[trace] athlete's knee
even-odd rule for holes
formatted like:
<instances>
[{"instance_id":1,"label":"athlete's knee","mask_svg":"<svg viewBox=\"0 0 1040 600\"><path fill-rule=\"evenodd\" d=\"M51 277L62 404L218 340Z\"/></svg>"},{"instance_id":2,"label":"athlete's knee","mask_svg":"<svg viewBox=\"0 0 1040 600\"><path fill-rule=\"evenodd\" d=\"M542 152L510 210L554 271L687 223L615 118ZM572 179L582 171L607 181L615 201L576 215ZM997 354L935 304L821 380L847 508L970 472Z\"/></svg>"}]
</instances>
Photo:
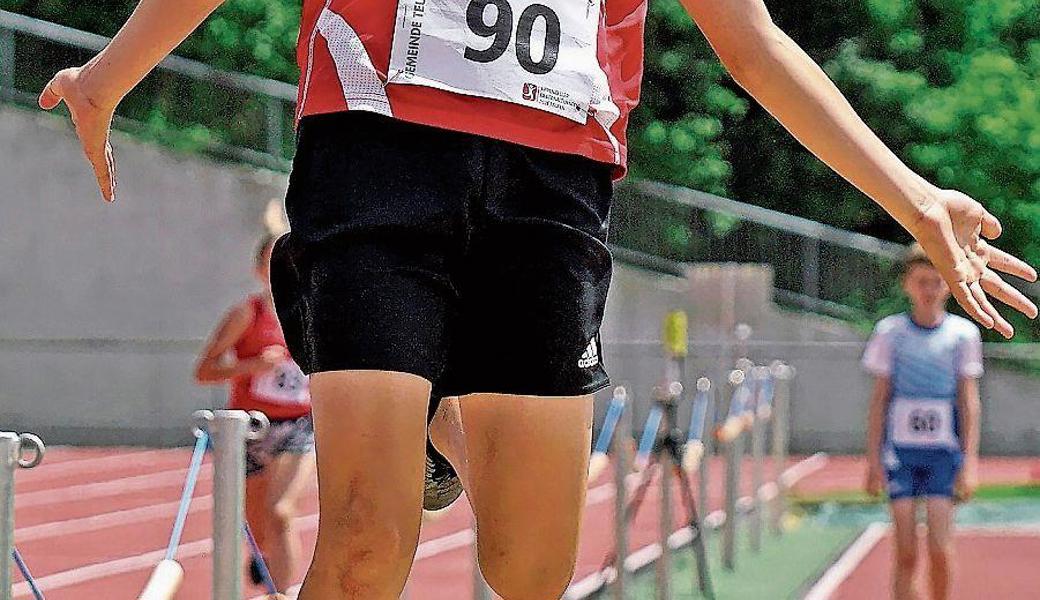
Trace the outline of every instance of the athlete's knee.
<instances>
[{"instance_id":1,"label":"athlete's knee","mask_svg":"<svg viewBox=\"0 0 1040 600\"><path fill-rule=\"evenodd\" d=\"M398 527L371 522L363 526L346 528L334 524L320 525L315 552L313 569L324 573L335 582L347 599L373 597L406 576L408 563L415 546L406 544L403 532Z\"/></svg>"},{"instance_id":2,"label":"athlete's knee","mask_svg":"<svg viewBox=\"0 0 1040 600\"><path fill-rule=\"evenodd\" d=\"M952 560L953 554L953 546L950 540L946 539L937 539L929 536L928 545L928 550L929 560L932 564L941 565L949 564Z\"/></svg>"},{"instance_id":3,"label":"athlete's knee","mask_svg":"<svg viewBox=\"0 0 1040 600\"><path fill-rule=\"evenodd\" d=\"M548 600L561 598L565 591L573 575L576 557L573 552L546 552L544 548L533 549L529 552L505 551L481 548L479 563L486 580L495 592L505 600Z\"/></svg>"},{"instance_id":4,"label":"athlete's knee","mask_svg":"<svg viewBox=\"0 0 1040 600\"><path fill-rule=\"evenodd\" d=\"M267 517L269 525L271 531L281 532L289 530L292 526L292 522L295 517L295 502L284 500L279 500L269 505L267 511Z\"/></svg>"},{"instance_id":5,"label":"athlete's knee","mask_svg":"<svg viewBox=\"0 0 1040 600\"><path fill-rule=\"evenodd\" d=\"M917 561L917 551L916 544L907 544L896 548L895 555L895 564L897 568L903 571L911 571L915 568Z\"/></svg>"}]
</instances>

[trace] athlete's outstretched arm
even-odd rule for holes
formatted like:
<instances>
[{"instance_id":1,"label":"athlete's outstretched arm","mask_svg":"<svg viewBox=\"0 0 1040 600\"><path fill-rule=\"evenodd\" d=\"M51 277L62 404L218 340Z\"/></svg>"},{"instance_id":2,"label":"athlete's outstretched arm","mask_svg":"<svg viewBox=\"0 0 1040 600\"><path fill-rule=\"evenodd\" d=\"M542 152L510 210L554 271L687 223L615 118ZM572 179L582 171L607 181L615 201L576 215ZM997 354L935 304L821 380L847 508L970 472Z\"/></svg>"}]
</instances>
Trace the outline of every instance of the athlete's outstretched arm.
<instances>
[{"instance_id":1,"label":"athlete's outstretched arm","mask_svg":"<svg viewBox=\"0 0 1040 600\"><path fill-rule=\"evenodd\" d=\"M108 201L114 200L115 190L115 166L109 139L111 123L115 108L125 95L196 28L224 0L142 0L129 19L105 49L83 66L63 70L57 73L42 91L39 101L40 107L50 110L63 101L67 104L84 151L93 168L103 196Z\"/></svg>"},{"instance_id":2,"label":"athlete's outstretched arm","mask_svg":"<svg viewBox=\"0 0 1040 600\"><path fill-rule=\"evenodd\" d=\"M999 270L1034 282L1038 276L1034 268L985 242L1000 236L1001 223L973 199L957 191L939 189L913 172L869 129L825 73L795 42L774 25L762 0L681 0L736 81L778 119L805 147L884 208L920 242L949 285L959 304L986 328L995 328L1006 337L1013 336L1013 328L990 303L987 293L1034 319L1038 315L1036 306L996 274Z\"/></svg>"}]
</instances>

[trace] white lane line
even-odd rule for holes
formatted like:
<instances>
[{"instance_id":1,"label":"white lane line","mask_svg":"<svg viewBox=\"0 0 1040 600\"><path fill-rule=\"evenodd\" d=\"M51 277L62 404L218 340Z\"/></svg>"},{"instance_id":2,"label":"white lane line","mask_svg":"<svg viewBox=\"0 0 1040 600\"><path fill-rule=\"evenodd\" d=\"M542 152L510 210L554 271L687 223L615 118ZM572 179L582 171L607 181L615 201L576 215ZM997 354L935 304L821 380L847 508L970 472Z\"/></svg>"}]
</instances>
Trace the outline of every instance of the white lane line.
<instances>
[{"instance_id":1,"label":"white lane line","mask_svg":"<svg viewBox=\"0 0 1040 600\"><path fill-rule=\"evenodd\" d=\"M474 542L475 536L473 529L467 529L448 535L423 542L418 545L415 557L415 561L426 559L431 557L457 549L469 546Z\"/></svg>"},{"instance_id":2,"label":"white lane line","mask_svg":"<svg viewBox=\"0 0 1040 600\"><path fill-rule=\"evenodd\" d=\"M873 549L889 530L889 525L885 523L873 523L851 544L839 558L820 578L812 587L803 600L829 600L841 585Z\"/></svg>"},{"instance_id":3,"label":"white lane line","mask_svg":"<svg viewBox=\"0 0 1040 600\"><path fill-rule=\"evenodd\" d=\"M107 577L153 568L165 555L165 548L133 556L89 565L36 578L37 585L45 592ZM206 539L178 546L178 558L182 559L211 552L212 548L212 540ZM20 582L12 587L13 598L31 597L32 593L26 582Z\"/></svg>"},{"instance_id":4,"label":"white lane line","mask_svg":"<svg viewBox=\"0 0 1040 600\"><path fill-rule=\"evenodd\" d=\"M176 515L179 505L178 501L104 513L80 518L49 522L17 529L14 533L16 541L20 544L42 539L85 533L115 527L136 524ZM212 495L194 496L189 509L189 514L212 509Z\"/></svg>"},{"instance_id":5,"label":"white lane line","mask_svg":"<svg viewBox=\"0 0 1040 600\"><path fill-rule=\"evenodd\" d=\"M93 564L68 570L37 578L38 585L45 592L85 582L152 568L165 556L165 549L158 549L137 555ZM473 529L467 529L419 543L416 554L416 561L425 559L473 544L474 534ZM176 558L181 561L212 552L212 538L207 538L178 546ZM294 524L299 532L308 532L317 529L318 514L311 514L295 518ZM14 586L14 598L32 595L26 583L22 582Z\"/></svg>"},{"instance_id":6,"label":"white lane line","mask_svg":"<svg viewBox=\"0 0 1040 600\"><path fill-rule=\"evenodd\" d=\"M64 502L81 502L155 488L182 485L187 473L187 468L179 468L154 473L104 481L25 493L15 495L16 508L21 509L56 504ZM203 468L199 474L199 481L212 479L212 468Z\"/></svg>"},{"instance_id":7,"label":"white lane line","mask_svg":"<svg viewBox=\"0 0 1040 600\"><path fill-rule=\"evenodd\" d=\"M457 549L470 546L474 540L474 533L473 529L468 529L420 543L416 551L415 562L424 559ZM289 588L287 595L290 599L295 598L299 591L301 585L296 585ZM254 597L249 600L266 600L270 597L265 593Z\"/></svg>"},{"instance_id":8,"label":"white lane line","mask_svg":"<svg viewBox=\"0 0 1040 600\"><path fill-rule=\"evenodd\" d=\"M122 467L130 463L137 463L167 457L180 457L181 453L171 449L159 449L149 450L144 449L136 451L123 452L118 454L107 454L103 456L78 458L49 465L46 460L37 467L25 474L24 481L33 484L69 476L73 474L85 474L101 472Z\"/></svg>"},{"instance_id":9,"label":"white lane line","mask_svg":"<svg viewBox=\"0 0 1040 600\"><path fill-rule=\"evenodd\" d=\"M823 452L817 452L789 468L782 473L779 478L782 485L789 489L793 487L799 482L807 477L823 468L830 460L828 455Z\"/></svg>"}]
</instances>

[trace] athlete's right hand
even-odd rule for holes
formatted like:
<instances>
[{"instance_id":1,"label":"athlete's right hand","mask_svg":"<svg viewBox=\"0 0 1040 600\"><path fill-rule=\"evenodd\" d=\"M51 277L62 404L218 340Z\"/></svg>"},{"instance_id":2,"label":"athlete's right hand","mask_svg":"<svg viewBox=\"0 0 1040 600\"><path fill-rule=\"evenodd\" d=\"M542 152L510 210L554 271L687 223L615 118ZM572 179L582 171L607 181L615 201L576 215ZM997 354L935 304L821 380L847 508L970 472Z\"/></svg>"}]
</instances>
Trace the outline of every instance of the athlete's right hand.
<instances>
[{"instance_id":1,"label":"athlete's right hand","mask_svg":"<svg viewBox=\"0 0 1040 600\"><path fill-rule=\"evenodd\" d=\"M57 73L44 88L38 101L41 108L51 110L64 101L68 108L83 150L94 171L103 198L109 202L115 200L116 177L115 166L110 139L110 132L115 108L118 102L107 102L89 95L84 84L85 67L77 67L63 70Z\"/></svg>"},{"instance_id":2,"label":"athlete's right hand","mask_svg":"<svg viewBox=\"0 0 1040 600\"><path fill-rule=\"evenodd\" d=\"M274 345L264 348L260 356L261 361L272 368L284 362L289 356L287 350L281 346Z\"/></svg>"},{"instance_id":3,"label":"athlete's right hand","mask_svg":"<svg viewBox=\"0 0 1040 600\"><path fill-rule=\"evenodd\" d=\"M253 375L257 375L269 372L289 358L289 355L285 348L278 346L267 346L259 355L239 361L239 367L242 372Z\"/></svg>"},{"instance_id":4,"label":"athlete's right hand","mask_svg":"<svg viewBox=\"0 0 1040 600\"><path fill-rule=\"evenodd\" d=\"M965 194L952 190L943 190L931 187L927 207L909 228L946 281L955 299L968 314L988 329L995 329L1007 338L1011 338L1015 331L990 302L988 294L1031 318L1036 318L1038 313L1036 305L999 276L1000 271L1032 282L1037 280L1037 271L1018 258L991 245L986 241L999 238L1002 228L1000 222L979 203Z\"/></svg>"}]
</instances>

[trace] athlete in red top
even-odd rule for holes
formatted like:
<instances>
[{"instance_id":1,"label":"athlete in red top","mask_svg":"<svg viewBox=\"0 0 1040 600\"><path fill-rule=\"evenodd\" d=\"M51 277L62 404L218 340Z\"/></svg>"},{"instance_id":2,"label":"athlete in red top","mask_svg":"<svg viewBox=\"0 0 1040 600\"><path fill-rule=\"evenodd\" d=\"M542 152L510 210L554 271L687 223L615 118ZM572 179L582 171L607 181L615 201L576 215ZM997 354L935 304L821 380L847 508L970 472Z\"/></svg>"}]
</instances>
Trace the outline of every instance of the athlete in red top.
<instances>
[{"instance_id":1,"label":"athlete in red top","mask_svg":"<svg viewBox=\"0 0 1040 600\"><path fill-rule=\"evenodd\" d=\"M259 358L265 370L236 375L232 380L229 409L258 410L264 413L273 421L296 419L310 415L310 402L307 378L290 356L268 291L264 294L252 295L236 309L238 319L250 319L249 326L235 343L233 350L238 362Z\"/></svg>"},{"instance_id":2,"label":"athlete in red top","mask_svg":"<svg viewBox=\"0 0 1040 600\"><path fill-rule=\"evenodd\" d=\"M299 537L293 526L297 501L302 491L313 475L314 432L310 416L310 401L308 380L290 356L271 299L269 277L270 256L274 237L269 235L260 242L256 256L255 272L265 289L233 307L216 328L202 352L195 371L198 383L231 383L229 408L262 411L270 419L270 427L263 439L246 442L246 515L278 588L284 591L294 583L295 566L301 555ZM255 559L250 567L254 582L261 583Z\"/></svg>"},{"instance_id":3,"label":"athlete in red top","mask_svg":"<svg viewBox=\"0 0 1040 600\"><path fill-rule=\"evenodd\" d=\"M298 143L286 201L292 232L277 243L272 261L272 288L289 347L312 382L322 511L315 556L299 598L397 599L417 544L430 393L455 398L433 423L429 436L458 470L477 519L479 563L487 581L506 600L560 598L573 572L591 441L592 393L607 384L598 332L612 269L605 243L612 184L625 162L624 126L639 90L644 0L303 0ZM990 303L987 293L1034 318L1038 309L997 274L997 270L1034 280L1034 269L983 241L1000 236L1000 223L974 199L930 184L911 170L866 126L822 70L773 23L762 0L681 0L733 76L810 150L889 212L918 239L964 309L984 326L1010 336L1014 331ZM218 5L221 0L144 0L111 44L85 66L61 71L44 89L39 104L48 109L65 100L105 199L114 198L114 166L108 139L112 115L120 100Z\"/></svg>"}]
</instances>

